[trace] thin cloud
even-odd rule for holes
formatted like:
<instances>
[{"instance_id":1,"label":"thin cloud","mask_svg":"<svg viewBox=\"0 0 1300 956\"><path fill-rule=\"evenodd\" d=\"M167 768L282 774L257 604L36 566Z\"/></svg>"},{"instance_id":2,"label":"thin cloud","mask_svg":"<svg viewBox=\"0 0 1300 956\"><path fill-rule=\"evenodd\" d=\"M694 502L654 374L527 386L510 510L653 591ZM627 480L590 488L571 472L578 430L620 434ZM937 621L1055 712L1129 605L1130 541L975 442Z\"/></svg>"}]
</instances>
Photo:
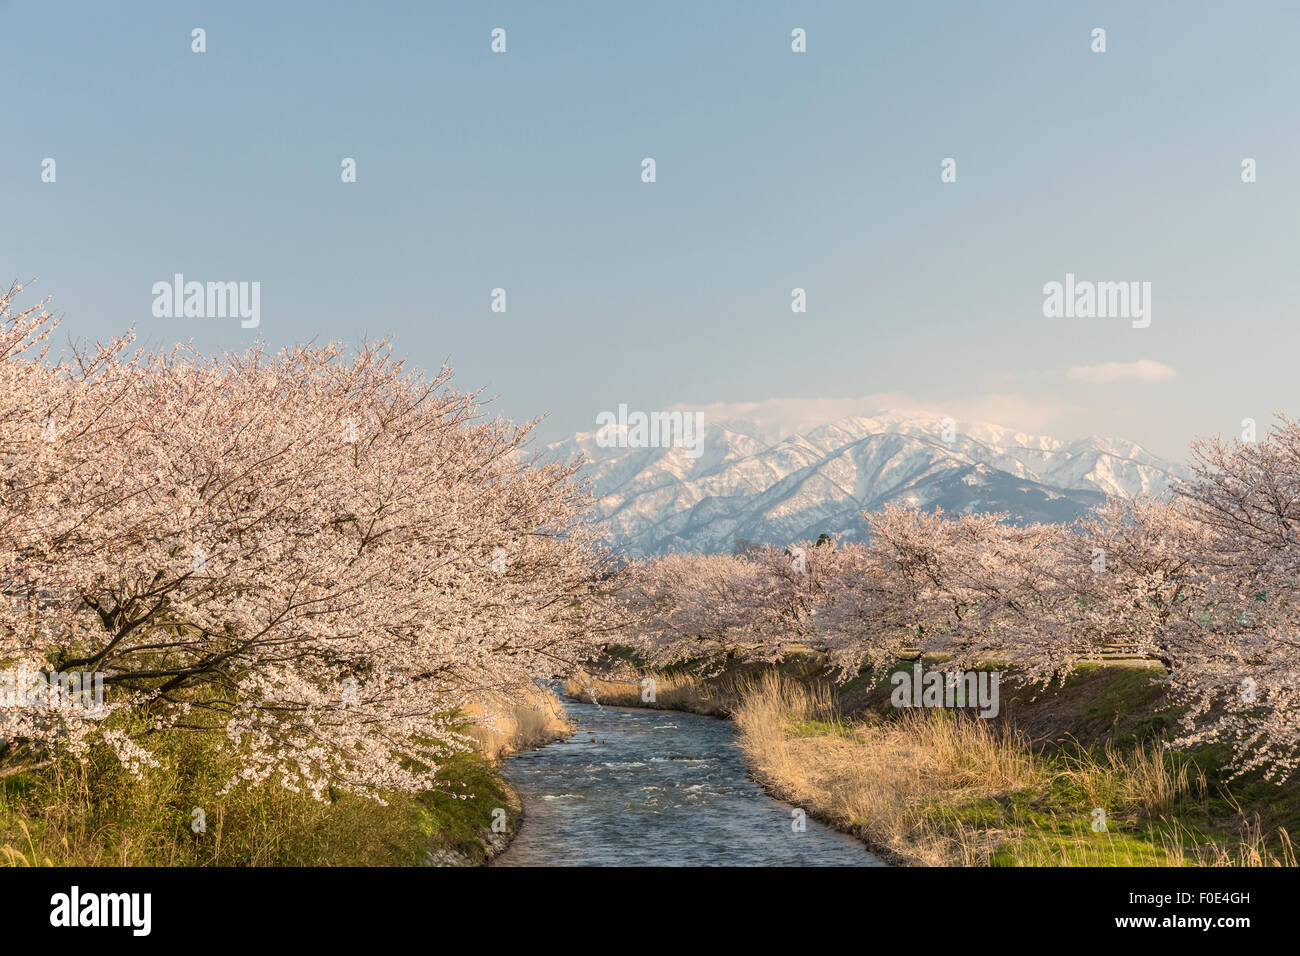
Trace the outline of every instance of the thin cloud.
<instances>
[{"instance_id":1,"label":"thin cloud","mask_svg":"<svg viewBox=\"0 0 1300 956\"><path fill-rule=\"evenodd\" d=\"M1092 365L1077 365L1070 368L1066 376L1068 380L1097 384L1106 384L1125 381L1146 382L1160 382L1172 380L1176 374L1172 367L1164 363L1152 360L1140 360L1128 363L1114 362Z\"/></svg>"},{"instance_id":2,"label":"thin cloud","mask_svg":"<svg viewBox=\"0 0 1300 956\"><path fill-rule=\"evenodd\" d=\"M703 412L706 421L740 419L770 428L783 435L803 432L813 427L848 418L894 415L941 420L946 417L968 422L985 422L1034 432L1059 426L1081 410L1052 395L1040 393L988 393L960 396L938 401L923 401L901 392L883 392L859 397L825 398L770 398L759 401L680 405L678 409Z\"/></svg>"}]
</instances>

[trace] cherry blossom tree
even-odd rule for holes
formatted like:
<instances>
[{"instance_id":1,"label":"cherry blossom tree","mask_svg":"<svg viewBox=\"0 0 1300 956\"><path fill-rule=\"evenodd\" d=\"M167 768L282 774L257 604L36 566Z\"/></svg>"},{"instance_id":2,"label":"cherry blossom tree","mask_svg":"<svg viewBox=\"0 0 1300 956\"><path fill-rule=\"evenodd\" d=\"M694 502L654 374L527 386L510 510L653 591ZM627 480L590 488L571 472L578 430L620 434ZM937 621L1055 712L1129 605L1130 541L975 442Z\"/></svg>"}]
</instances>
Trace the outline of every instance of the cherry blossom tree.
<instances>
[{"instance_id":1,"label":"cherry blossom tree","mask_svg":"<svg viewBox=\"0 0 1300 956\"><path fill-rule=\"evenodd\" d=\"M384 344L290 348L272 355L260 348L208 359L189 350L127 355L124 342L84 351L57 367L25 354L46 331L31 312L5 319L4 406L10 439L4 446L5 609L0 620L0 667L27 660L57 671L100 672L110 705L108 717L75 720L14 707L5 711L0 759L16 762L105 742L131 767L150 761L149 736L161 728L220 728L242 760L245 781L271 779L321 795L329 786L361 793L430 788L447 753L466 745L453 711L470 700L561 673L591 656L599 630L592 623L604 557L588 524L589 492L577 477L578 464L542 461L526 449L530 429L485 415L479 396L453 391L447 368L431 379L405 368ZM52 417L54 436L40 422Z\"/></svg>"},{"instance_id":2,"label":"cherry blossom tree","mask_svg":"<svg viewBox=\"0 0 1300 956\"><path fill-rule=\"evenodd\" d=\"M1283 780L1295 772L1300 748L1300 424L1281 416L1259 443L1212 440L1194 444L1194 480L1179 492L1201 532L1194 553L1201 572L1197 582L1205 595L1195 613L1171 634L1172 682L1176 694L1188 703L1180 744L1226 739L1234 747L1234 767L1242 772L1262 768L1267 775Z\"/></svg>"},{"instance_id":3,"label":"cherry blossom tree","mask_svg":"<svg viewBox=\"0 0 1300 956\"><path fill-rule=\"evenodd\" d=\"M1072 524L1016 526L1001 515L929 513L895 506L867 515L870 543L758 549L744 556L672 556L640 564L621 598L627 626L649 659L660 663L711 654L777 661L797 644L825 652L845 675L891 662L909 651L942 653L956 666L1012 665L1023 680L1042 682L1068 674L1078 663L1119 648L1162 662L1173 698L1188 704L1180 745L1227 739L1235 749L1237 770L1264 768L1282 778L1294 770L1300 724L1296 635L1300 629L1300 539L1300 428L1284 420L1260 446L1201 445L1197 480L1171 499L1110 499Z\"/></svg>"},{"instance_id":4,"label":"cherry blossom tree","mask_svg":"<svg viewBox=\"0 0 1300 956\"><path fill-rule=\"evenodd\" d=\"M720 555L671 554L634 563L627 569L614 606L624 628L623 635L651 663L662 665L684 660L703 661L706 666L717 665L746 651L770 657L770 649L761 644L762 626L777 590L765 564L742 556Z\"/></svg>"}]
</instances>

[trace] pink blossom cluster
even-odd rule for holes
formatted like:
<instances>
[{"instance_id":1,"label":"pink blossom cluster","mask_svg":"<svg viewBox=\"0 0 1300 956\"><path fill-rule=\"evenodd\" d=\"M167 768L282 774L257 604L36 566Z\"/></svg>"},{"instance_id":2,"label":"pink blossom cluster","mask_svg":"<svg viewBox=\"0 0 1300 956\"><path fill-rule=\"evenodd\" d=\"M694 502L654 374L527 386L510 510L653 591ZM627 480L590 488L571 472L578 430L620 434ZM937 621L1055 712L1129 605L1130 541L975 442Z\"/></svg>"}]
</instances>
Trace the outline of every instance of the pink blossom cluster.
<instances>
[{"instance_id":1,"label":"pink blossom cluster","mask_svg":"<svg viewBox=\"0 0 1300 956\"><path fill-rule=\"evenodd\" d=\"M134 769L152 761L151 737L165 728L222 730L247 782L270 780L320 796L329 787L360 793L428 789L449 752L467 746L454 710L471 699L561 673L593 654L595 589L604 559L589 525L590 497L573 463L540 461L524 447L531 429L486 415L478 396L451 390L449 368L430 378L404 367L385 344L298 346L272 354L261 347L210 358L183 347L162 352L139 349L130 336L53 360L47 349L54 323L44 305L13 311L16 286L0 297L0 665L102 673L106 708L96 719L0 707L0 773L105 743Z\"/></svg>"}]
</instances>

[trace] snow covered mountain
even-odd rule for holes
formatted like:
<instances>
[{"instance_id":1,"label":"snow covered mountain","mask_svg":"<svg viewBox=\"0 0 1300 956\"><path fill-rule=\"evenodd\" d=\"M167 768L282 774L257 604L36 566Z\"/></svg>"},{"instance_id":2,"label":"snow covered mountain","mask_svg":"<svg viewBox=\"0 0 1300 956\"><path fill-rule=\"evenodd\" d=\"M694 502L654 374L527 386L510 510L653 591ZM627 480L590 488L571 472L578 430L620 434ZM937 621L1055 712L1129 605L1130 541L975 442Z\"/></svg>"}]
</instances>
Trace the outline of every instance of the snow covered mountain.
<instances>
[{"instance_id":1,"label":"snow covered mountain","mask_svg":"<svg viewBox=\"0 0 1300 956\"><path fill-rule=\"evenodd\" d=\"M1091 437L1069 442L982 423L946 422L885 411L871 417L849 418L786 436L754 423L738 420L705 423L703 446L695 457L684 447L601 448L597 432L580 433L547 448L561 457L585 456L610 540L633 554L730 551L738 539L782 544L835 532L852 541L866 532L859 514L894 502L931 511L1008 511L1016 521L1066 521L1098 504L1107 495L1158 494L1188 473L1185 467L1157 458L1130 441Z\"/></svg>"}]
</instances>

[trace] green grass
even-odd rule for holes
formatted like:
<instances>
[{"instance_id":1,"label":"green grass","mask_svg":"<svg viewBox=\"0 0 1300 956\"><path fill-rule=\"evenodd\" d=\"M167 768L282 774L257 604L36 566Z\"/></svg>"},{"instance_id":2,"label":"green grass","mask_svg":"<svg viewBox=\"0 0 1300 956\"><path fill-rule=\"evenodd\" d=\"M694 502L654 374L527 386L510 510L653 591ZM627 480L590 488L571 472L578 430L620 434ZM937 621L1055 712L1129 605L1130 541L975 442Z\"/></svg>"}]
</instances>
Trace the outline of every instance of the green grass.
<instances>
[{"instance_id":1,"label":"green grass","mask_svg":"<svg viewBox=\"0 0 1300 956\"><path fill-rule=\"evenodd\" d=\"M348 793L330 792L328 803L317 802L310 794L289 792L272 779L257 787L242 786L225 795L217 795L236 765L219 747L216 733L172 731L159 739L160 769L146 769L141 780L131 776L103 749L92 750L84 764L69 757L48 768L0 781L0 865L311 866L417 865L434 849L450 849L477 863L489 855L480 836L491 827L494 809L504 808L511 830L518 817L518 799L488 760L473 752L451 756L439 775L448 782L445 789L418 795L386 794L387 805ZM201 808L206 816L206 833L193 833L191 825L193 809Z\"/></svg>"},{"instance_id":2,"label":"green grass","mask_svg":"<svg viewBox=\"0 0 1300 956\"><path fill-rule=\"evenodd\" d=\"M928 820L948 830L967 829L1003 835L990 859L993 866L1095 865L1104 866L1157 866L1239 862L1257 852L1281 862L1291 858L1290 837L1300 810L1300 789L1254 779L1226 781L1217 753L1206 748L1194 754L1166 754L1174 778L1183 773L1188 785L1158 801L1136 790L1123 766L1111 766L1105 750L1077 747L1039 752L1035 757L1043 771L1041 784L1013 792L923 808ZM1141 744L1111 745L1121 761ZM1104 809L1104 830L1094 829L1095 809Z\"/></svg>"}]
</instances>

